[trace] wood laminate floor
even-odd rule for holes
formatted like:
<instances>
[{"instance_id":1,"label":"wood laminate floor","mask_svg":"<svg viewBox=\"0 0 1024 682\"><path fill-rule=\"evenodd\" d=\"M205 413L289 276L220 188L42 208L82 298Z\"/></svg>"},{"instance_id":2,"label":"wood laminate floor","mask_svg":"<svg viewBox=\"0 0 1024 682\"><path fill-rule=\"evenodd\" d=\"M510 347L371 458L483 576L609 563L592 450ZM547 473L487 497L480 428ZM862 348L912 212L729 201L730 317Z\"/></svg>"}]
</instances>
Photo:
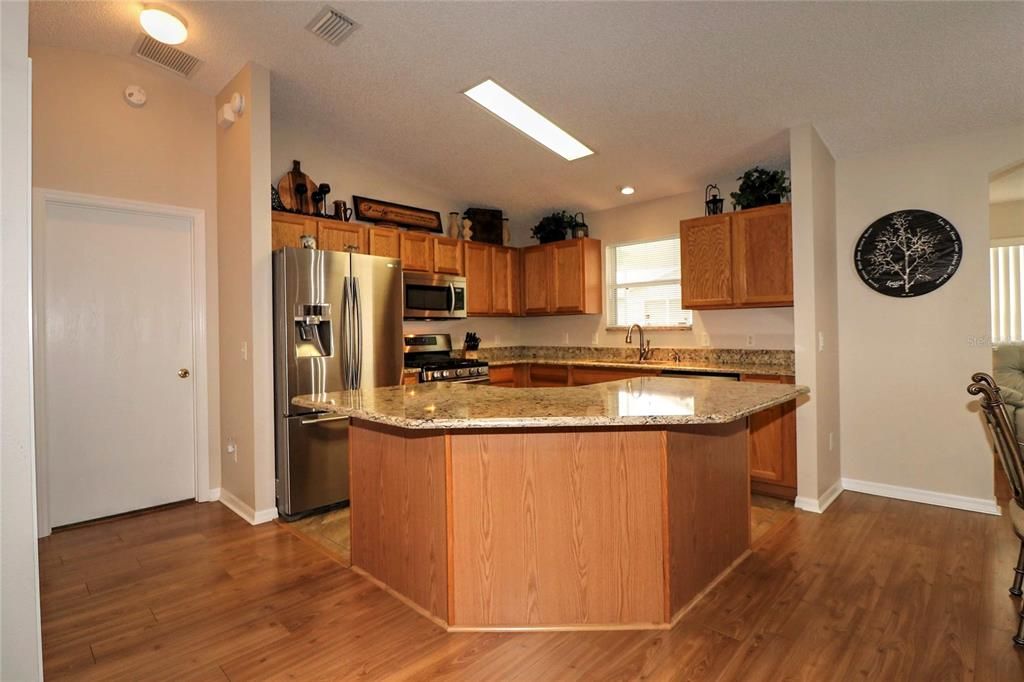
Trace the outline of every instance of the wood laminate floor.
<instances>
[{"instance_id":1,"label":"wood laminate floor","mask_svg":"<svg viewBox=\"0 0 1024 682\"><path fill-rule=\"evenodd\" d=\"M793 511L789 506L759 501L754 516L754 553L692 609L672 631L448 634L349 570L315 544L272 522L253 528L218 503L190 505L58 533L40 542L45 672L48 679L229 680L289 679L596 680L664 679L760 681L793 680L973 680L991 682L1024 680L1024 654L1011 647L1016 604L1007 593L1017 546L1006 519L845 492L823 516Z\"/></svg>"}]
</instances>

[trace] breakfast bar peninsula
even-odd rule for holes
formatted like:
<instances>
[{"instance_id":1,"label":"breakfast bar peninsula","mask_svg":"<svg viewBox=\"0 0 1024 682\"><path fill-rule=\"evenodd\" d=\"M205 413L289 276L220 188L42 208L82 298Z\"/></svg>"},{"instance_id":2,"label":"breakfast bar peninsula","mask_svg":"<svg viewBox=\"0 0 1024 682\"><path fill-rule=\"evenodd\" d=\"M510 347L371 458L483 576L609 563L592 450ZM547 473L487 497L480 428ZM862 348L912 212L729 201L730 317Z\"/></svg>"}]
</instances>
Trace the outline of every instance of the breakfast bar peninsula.
<instances>
[{"instance_id":1,"label":"breakfast bar peninsula","mask_svg":"<svg viewBox=\"0 0 1024 682\"><path fill-rule=\"evenodd\" d=\"M668 628L688 605L750 551L750 504L746 417L796 398L808 389L791 385L644 377L577 387L553 388L505 388L443 382L296 397L296 404L349 416L352 566L449 630Z\"/></svg>"}]
</instances>

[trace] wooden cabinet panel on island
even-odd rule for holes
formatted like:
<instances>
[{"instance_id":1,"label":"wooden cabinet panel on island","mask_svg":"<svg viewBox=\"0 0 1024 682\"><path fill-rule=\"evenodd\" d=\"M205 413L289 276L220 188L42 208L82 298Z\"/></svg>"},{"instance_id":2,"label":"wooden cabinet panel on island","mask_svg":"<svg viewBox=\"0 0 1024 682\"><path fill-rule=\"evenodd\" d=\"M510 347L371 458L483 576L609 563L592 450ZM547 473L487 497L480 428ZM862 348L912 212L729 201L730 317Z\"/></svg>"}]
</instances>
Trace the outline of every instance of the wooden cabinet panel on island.
<instances>
[{"instance_id":1,"label":"wooden cabinet panel on island","mask_svg":"<svg viewBox=\"0 0 1024 682\"><path fill-rule=\"evenodd\" d=\"M433 272L434 268L433 255L433 242L430 235L420 232L401 231L399 235L400 243L400 253L403 271Z\"/></svg>"},{"instance_id":2,"label":"wooden cabinet panel on island","mask_svg":"<svg viewBox=\"0 0 1024 682\"><path fill-rule=\"evenodd\" d=\"M710 309L788 306L793 305L791 208L788 203L680 221L680 242L682 277L682 307L689 309Z\"/></svg>"},{"instance_id":3,"label":"wooden cabinet panel on island","mask_svg":"<svg viewBox=\"0 0 1024 682\"><path fill-rule=\"evenodd\" d=\"M365 227L349 222L319 220L317 224L317 240L318 248L324 250L347 252L351 250L357 253L367 253L367 233Z\"/></svg>"},{"instance_id":4,"label":"wooden cabinet panel on island","mask_svg":"<svg viewBox=\"0 0 1024 682\"><path fill-rule=\"evenodd\" d=\"M368 253L372 255L391 258L400 258L400 236L398 230L390 228L372 227L368 229Z\"/></svg>"},{"instance_id":5,"label":"wooden cabinet panel on island","mask_svg":"<svg viewBox=\"0 0 1024 682\"><path fill-rule=\"evenodd\" d=\"M271 225L272 229L272 250L289 247L294 248L302 248L301 237L305 235L317 237L317 224L315 220L307 216L275 211L272 215Z\"/></svg>"},{"instance_id":6,"label":"wooden cabinet panel on island","mask_svg":"<svg viewBox=\"0 0 1024 682\"><path fill-rule=\"evenodd\" d=\"M464 271L463 262L463 241L442 237L432 237L433 247L433 271L437 273L456 275L462 275Z\"/></svg>"},{"instance_id":7,"label":"wooden cabinet panel on island","mask_svg":"<svg viewBox=\"0 0 1024 682\"><path fill-rule=\"evenodd\" d=\"M527 315L566 314L600 314L602 310L602 284L601 241L592 239L571 239L522 249L523 312Z\"/></svg>"},{"instance_id":8,"label":"wooden cabinet panel on island","mask_svg":"<svg viewBox=\"0 0 1024 682\"><path fill-rule=\"evenodd\" d=\"M795 499L797 482L795 402L791 401L756 413L748 417L748 449L750 460L751 487L754 492L787 499ZM794 377L766 375L742 375L740 380L753 382L791 384L795 382Z\"/></svg>"}]
</instances>

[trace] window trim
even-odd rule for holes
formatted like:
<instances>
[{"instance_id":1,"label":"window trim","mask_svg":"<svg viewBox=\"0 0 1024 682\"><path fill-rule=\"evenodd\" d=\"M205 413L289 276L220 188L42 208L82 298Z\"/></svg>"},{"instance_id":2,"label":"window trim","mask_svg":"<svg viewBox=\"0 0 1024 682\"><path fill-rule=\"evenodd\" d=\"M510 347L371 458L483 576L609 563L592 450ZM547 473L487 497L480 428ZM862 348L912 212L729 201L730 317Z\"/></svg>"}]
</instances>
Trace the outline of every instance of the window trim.
<instances>
[{"instance_id":1,"label":"window trim","mask_svg":"<svg viewBox=\"0 0 1024 682\"><path fill-rule=\"evenodd\" d=\"M676 284L681 288L682 278L665 280L655 280L625 284L619 284L615 281L616 265L616 259L608 253L614 254L617 248L666 240L679 239L679 234L675 232L642 239L612 242L606 245L604 296L608 302L610 290L614 287L647 286L660 286ZM660 331L693 331L694 310L681 308L681 310L689 310L691 323L686 325L663 326L643 326L643 330ZM605 318L605 331L625 331L630 328L626 325L614 325L608 324L611 316L611 311L606 309Z\"/></svg>"}]
</instances>

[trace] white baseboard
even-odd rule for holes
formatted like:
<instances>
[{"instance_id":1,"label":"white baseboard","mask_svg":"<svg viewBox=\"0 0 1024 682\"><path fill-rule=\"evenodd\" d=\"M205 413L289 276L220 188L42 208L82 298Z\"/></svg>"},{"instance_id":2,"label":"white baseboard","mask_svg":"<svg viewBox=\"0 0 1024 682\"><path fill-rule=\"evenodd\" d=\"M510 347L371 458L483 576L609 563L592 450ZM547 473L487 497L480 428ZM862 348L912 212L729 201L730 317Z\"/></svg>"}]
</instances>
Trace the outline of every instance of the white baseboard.
<instances>
[{"instance_id":1,"label":"white baseboard","mask_svg":"<svg viewBox=\"0 0 1024 682\"><path fill-rule=\"evenodd\" d=\"M853 479L843 478L841 482L844 489L874 495L921 503L993 515L1001 515L1001 511L995 499L975 498L951 494Z\"/></svg>"},{"instance_id":2,"label":"white baseboard","mask_svg":"<svg viewBox=\"0 0 1024 682\"><path fill-rule=\"evenodd\" d=\"M818 498L804 497L798 496L794 501L794 506L798 509L815 513L823 513L838 497L844 489L842 480L837 480L825 493Z\"/></svg>"},{"instance_id":3,"label":"white baseboard","mask_svg":"<svg viewBox=\"0 0 1024 682\"><path fill-rule=\"evenodd\" d=\"M218 490L217 499L224 505L252 525L257 525L274 520L278 515L276 508L255 510L250 506L243 502L229 491L222 488Z\"/></svg>"},{"instance_id":4,"label":"white baseboard","mask_svg":"<svg viewBox=\"0 0 1024 682\"><path fill-rule=\"evenodd\" d=\"M210 502L219 501L221 493L221 488L211 488L208 493L206 502Z\"/></svg>"}]
</instances>

